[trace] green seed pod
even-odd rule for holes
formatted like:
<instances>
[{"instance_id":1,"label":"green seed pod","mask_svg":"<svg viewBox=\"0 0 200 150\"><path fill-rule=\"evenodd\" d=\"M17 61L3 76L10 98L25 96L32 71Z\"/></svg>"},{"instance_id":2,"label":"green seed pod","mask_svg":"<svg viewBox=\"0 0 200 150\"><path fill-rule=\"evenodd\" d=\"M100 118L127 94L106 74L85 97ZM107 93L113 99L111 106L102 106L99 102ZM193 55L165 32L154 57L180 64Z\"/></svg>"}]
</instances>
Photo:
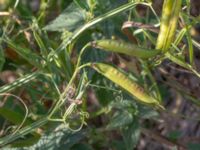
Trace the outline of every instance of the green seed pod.
<instances>
[{"instance_id":1,"label":"green seed pod","mask_svg":"<svg viewBox=\"0 0 200 150\"><path fill-rule=\"evenodd\" d=\"M177 24L179 16L179 13L181 9L182 0L165 0L163 6L161 21L160 31L158 37L156 47L156 49L163 50L161 51L166 52L169 48L174 39L175 31L176 33Z\"/></svg>"},{"instance_id":2,"label":"green seed pod","mask_svg":"<svg viewBox=\"0 0 200 150\"><path fill-rule=\"evenodd\" d=\"M156 106L160 108L164 108L158 103L160 102L151 96L146 92L145 91L143 87L142 87L130 78L124 73L116 68L111 66L111 65L106 64L102 63L93 63L92 66L93 70L94 69L101 74L118 85L122 88L128 92L133 96L140 102L144 103L144 104Z\"/></svg>"},{"instance_id":3,"label":"green seed pod","mask_svg":"<svg viewBox=\"0 0 200 150\"><path fill-rule=\"evenodd\" d=\"M91 45L94 47L106 50L111 52L115 52L128 55L130 56L134 56L139 58L146 59L151 58L157 55L157 54L161 52L157 50L152 50L144 48L139 47L133 44L122 41L115 40L111 40L107 39L109 40L100 40L92 42Z\"/></svg>"}]
</instances>

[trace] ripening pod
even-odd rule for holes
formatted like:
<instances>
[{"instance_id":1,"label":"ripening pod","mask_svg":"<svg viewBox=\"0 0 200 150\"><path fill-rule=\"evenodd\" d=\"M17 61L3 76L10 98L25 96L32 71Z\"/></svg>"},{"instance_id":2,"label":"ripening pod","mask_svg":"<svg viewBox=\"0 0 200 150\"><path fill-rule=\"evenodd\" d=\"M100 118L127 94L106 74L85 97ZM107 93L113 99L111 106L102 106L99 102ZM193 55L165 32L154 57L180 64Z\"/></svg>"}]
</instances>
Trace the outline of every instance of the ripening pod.
<instances>
[{"instance_id":1,"label":"ripening pod","mask_svg":"<svg viewBox=\"0 0 200 150\"><path fill-rule=\"evenodd\" d=\"M102 63L93 63L91 66L91 67L104 76L119 86L125 90L131 95L135 97L138 101L144 104L154 106L158 108L164 109L163 107L158 100L157 100L145 91L144 88L130 78L124 73L118 69L110 65Z\"/></svg>"},{"instance_id":2,"label":"ripening pod","mask_svg":"<svg viewBox=\"0 0 200 150\"><path fill-rule=\"evenodd\" d=\"M102 49L107 51L119 53L128 55L129 56L133 56L138 58L145 59L151 58L159 54L160 52L161 51L138 47L137 45L129 43L119 40L114 40L106 39L104 40L100 40L94 41L90 44L94 47Z\"/></svg>"},{"instance_id":3,"label":"ripening pod","mask_svg":"<svg viewBox=\"0 0 200 150\"><path fill-rule=\"evenodd\" d=\"M170 47L172 42L173 42L177 27L178 17L179 19L179 13L181 10L181 8L182 0L164 0L164 2L162 10L162 15L161 19L160 30L157 41L156 45L156 49L158 49L163 52L166 52Z\"/></svg>"}]
</instances>

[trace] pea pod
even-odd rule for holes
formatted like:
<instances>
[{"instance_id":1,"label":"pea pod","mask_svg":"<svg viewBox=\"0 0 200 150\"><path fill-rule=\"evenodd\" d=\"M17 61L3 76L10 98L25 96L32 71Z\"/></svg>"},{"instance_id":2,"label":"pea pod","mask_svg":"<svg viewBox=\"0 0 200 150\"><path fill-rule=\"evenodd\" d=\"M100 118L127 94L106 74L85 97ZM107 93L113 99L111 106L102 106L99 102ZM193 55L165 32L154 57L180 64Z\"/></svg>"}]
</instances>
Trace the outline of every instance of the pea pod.
<instances>
[{"instance_id":1,"label":"pea pod","mask_svg":"<svg viewBox=\"0 0 200 150\"><path fill-rule=\"evenodd\" d=\"M93 70L94 69L101 74L118 85L129 93L136 98L137 98L138 101L148 105L151 105L156 106L160 108L163 108L156 99L151 96L146 92L145 91L143 87L142 87L130 78L124 73L116 68L110 65L102 63L93 63L92 66Z\"/></svg>"},{"instance_id":2,"label":"pea pod","mask_svg":"<svg viewBox=\"0 0 200 150\"><path fill-rule=\"evenodd\" d=\"M174 39L175 31L176 33L177 24L179 16L179 13L181 9L182 0L164 0L163 8L162 12L161 23L160 30L157 41L156 48L162 50L164 52L166 52L169 48Z\"/></svg>"},{"instance_id":3,"label":"pea pod","mask_svg":"<svg viewBox=\"0 0 200 150\"><path fill-rule=\"evenodd\" d=\"M160 51L156 50L147 49L145 48L139 47L136 45L122 41L116 40L112 40L108 39L106 40L102 40L94 41L90 44L94 47L102 49L113 52L115 52L128 55L130 56L134 56L139 58L146 59L151 58L157 55Z\"/></svg>"}]
</instances>

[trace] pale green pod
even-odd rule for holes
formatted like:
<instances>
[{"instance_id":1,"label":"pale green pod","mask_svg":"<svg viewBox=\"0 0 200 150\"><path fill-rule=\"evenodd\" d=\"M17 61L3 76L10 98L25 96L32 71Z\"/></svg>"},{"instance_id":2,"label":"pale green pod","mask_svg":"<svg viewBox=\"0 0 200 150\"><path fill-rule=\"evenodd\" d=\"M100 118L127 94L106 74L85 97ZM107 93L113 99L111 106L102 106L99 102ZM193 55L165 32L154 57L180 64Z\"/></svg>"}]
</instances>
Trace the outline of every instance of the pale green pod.
<instances>
[{"instance_id":1,"label":"pale green pod","mask_svg":"<svg viewBox=\"0 0 200 150\"><path fill-rule=\"evenodd\" d=\"M93 63L92 66L93 70L94 69L101 74L113 82L118 85L129 93L133 96L138 100L138 102L144 103L144 104L156 106L160 108L164 108L159 104L159 101L154 98L147 93L144 89L143 87L142 87L137 83L130 78L124 73L116 68L110 65L102 63Z\"/></svg>"},{"instance_id":2,"label":"pale green pod","mask_svg":"<svg viewBox=\"0 0 200 150\"><path fill-rule=\"evenodd\" d=\"M156 50L147 49L145 48L139 47L136 45L119 40L114 40L107 39L103 40L100 40L92 42L91 46L98 48L108 51L113 52L124 54L131 56L137 57L139 58L146 59L154 57L160 53L160 51Z\"/></svg>"},{"instance_id":3,"label":"pale green pod","mask_svg":"<svg viewBox=\"0 0 200 150\"><path fill-rule=\"evenodd\" d=\"M169 48L174 39L175 34L176 32L177 24L179 16L179 11L180 13L181 9L182 0L165 0L163 5L161 21L160 30L157 41L156 45L156 49L158 49L164 52L166 52Z\"/></svg>"}]
</instances>

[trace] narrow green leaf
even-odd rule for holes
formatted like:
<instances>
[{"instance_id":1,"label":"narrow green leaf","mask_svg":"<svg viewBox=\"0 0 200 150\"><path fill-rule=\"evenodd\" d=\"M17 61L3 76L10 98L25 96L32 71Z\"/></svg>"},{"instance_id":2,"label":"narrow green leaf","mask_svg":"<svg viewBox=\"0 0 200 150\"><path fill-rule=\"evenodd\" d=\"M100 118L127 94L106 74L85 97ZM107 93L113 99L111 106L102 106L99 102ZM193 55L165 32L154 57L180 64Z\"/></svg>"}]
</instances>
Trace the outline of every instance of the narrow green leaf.
<instances>
[{"instance_id":1,"label":"narrow green leaf","mask_svg":"<svg viewBox=\"0 0 200 150\"><path fill-rule=\"evenodd\" d=\"M11 147L16 148L21 148L31 146L35 144L39 141L41 136L35 132L32 134L32 136L22 140L21 139L16 141L17 142L13 142L11 145Z\"/></svg>"},{"instance_id":2,"label":"narrow green leaf","mask_svg":"<svg viewBox=\"0 0 200 150\"><path fill-rule=\"evenodd\" d=\"M200 73L195 70L191 65L187 63L183 60L177 57L178 56L173 56L172 54L168 53L166 53L166 57L172 61L173 62L183 67L184 68L189 70L193 73L198 77L200 78Z\"/></svg>"},{"instance_id":3,"label":"narrow green leaf","mask_svg":"<svg viewBox=\"0 0 200 150\"><path fill-rule=\"evenodd\" d=\"M194 61L194 50L192 42L192 38L190 34L190 32L187 26L186 30L187 29L186 35L188 43L189 51L189 60L191 65L193 65Z\"/></svg>"},{"instance_id":4,"label":"narrow green leaf","mask_svg":"<svg viewBox=\"0 0 200 150\"><path fill-rule=\"evenodd\" d=\"M81 8L87 10L85 11L89 11L90 8L89 7L86 0L74 0L75 3Z\"/></svg>"},{"instance_id":5,"label":"narrow green leaf","mask_svg":"<svg viewBox=\"0 0 200 150\"><path fill-rule=\"evenodd\" d=\"M176 56L174 56L170 53L166 53L165 55L166 55L168 59L169 59L173 62L189 70L191 69L191 66L188 64L183 60Z\"/></svg>"},{"instance_id":6,"label":"narrow green leaf","mask_svg":"<svg viewBox=\"0 0 200 150\"><path fill-rule=\"evenodd\" d=\"M13 110L7 109L9 108L2 108L4 107L0 108L0 115L5 119L14 124L19 124L23 121L24 117L23 115ZM27 119L26 122L23 124L26 125L31 123L29 119L29 122Z\"/></svg>"},{"instance_id":7,"label":"narrow green leaf","mask_svg":"<svg viewBox=\"0 0 200 150\"><path fill-rule=\"evenodd\" d=\"M147 38L151 41L152 44L156 45L156 41L155 37L151 35L148 31L143 30L143 32Z\"/></svg>"},{"instance_id":8,"label":"narrow green leaf","mask_svg":"<svg viewBox=\"0 0 200 150\"><path fill-rule=\"evenodd\" d=\"M4 41L8 44L8 46L14 50L16 52L23 58L28 61L28 62L34 66L36 66L38 68L42 68L43 65L41 64L42 58L37 55L37 54L32 52L31 50L24 48L23 48L16 44L12 41L7 39L7 40Z\"/></svg>"},{"instance_id":9,"label":"narrow green leaf","mask_svg":"<svg viewBox=\"0 0 200 150\"><path fill-rule=\"evenodd\" d=\"M200 49L200 43L194 40L192 40L193 45L197 48Z\"/></svg>"},{"instance_id":10,"label":"narrow green leaf","mask_svg":"<svg viewBox=\"0 0 200 150\"><path fill-rule=\"evenodd\" d=\"M36 72L34 73L28 74L20 78L9 84L5 85L1 87L0 88L0 93L5 93L10 91L27 83L31 81L36 78L39 74L40 73Z\"/></svg>"},{"instance_id":11,"label":"narrow green leaf","mask_svg":"<svg viewBox=\"0 0 200 150\"><path fill-rule=\"evenodd\" d=\"M178 45L181 41L186 33L186 28L182 28L181 31L179 31L178 35L177 35L175 40L174 43L175 46L179 46Z\"/></svg>"},{"instance_id":12,"label":"narrow green leaf","mask_svg":"<svg viewBox=\"0 0 200 150\"><path fill-rule=\"evenodd\" d=\"M4 65L5 61L5 59L3 49L1 45L0 46L0 71L1 71Z\"/></svg>"},{"instance_id":13,"label":"narrow green leaf","mask_svg":"<svg viewBox=\"0 0 200 150\"><path fill-rule=\"evenodd\" d=\"M36 31L33 31L33 34L36 41L40 49L41 53L44 58L48 55L48 52L46 47L41 38Z\"/></svg>"},{"instance_id":14,"label":"narrow green leaf","mask_svg":"<svg viewBox=\"0 0 200 150\"><path fill-rule=\"evenodd\" d=\"M187 18L186 16L183 16L183 17L185 21L186 31L187 29L186 34L187 39L189 50L189 60L191 65L193 65L194 61L194 50L192 42L192 37L190 33L190 28L191 30L190 23L191 21L190 20L188 16L191 16L190 15L191 7L191 3L193 3L189 0L186 0L187 8L187 16L188 14Z\"/></svg>"}]
</instances>

